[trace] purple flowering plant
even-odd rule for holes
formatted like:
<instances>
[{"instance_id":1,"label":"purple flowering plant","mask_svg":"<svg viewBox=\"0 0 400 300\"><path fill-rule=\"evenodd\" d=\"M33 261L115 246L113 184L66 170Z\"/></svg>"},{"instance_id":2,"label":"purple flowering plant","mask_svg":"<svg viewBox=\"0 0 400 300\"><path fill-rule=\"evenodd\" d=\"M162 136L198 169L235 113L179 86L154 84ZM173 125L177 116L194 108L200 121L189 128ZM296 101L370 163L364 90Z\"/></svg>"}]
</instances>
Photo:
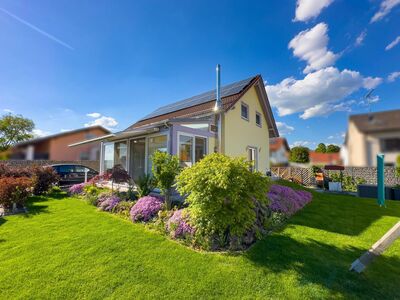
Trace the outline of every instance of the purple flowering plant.
<instances>
[{"instance_id":1,"label":"purple flowering plant","mask_svg":"<svg viewBox=\"0 0 400 300\"><path fill-rule=\"evenodd\" d=\"M278 185L272 185L268 193L268 197L271 202L270 207L273 212L281 213L287 216L291 216L292 215L301 209L312 200L312 194L306 191L300 190L294 190L289 187Z\"/></svg>"},{"instance_id":2,"label":"purple flowering plant","mask_svg":"<svg viewBox=\"0 0 400 300\"><path fill-rule=\"evenodd\" d=\"M84 187L86 186L86 183L82 183L78 184L75 184L70 187L68 191L72 195L82 194L83 192Z\"/></svg>"},{"instance_id":3,"label":"purple flowering plant","mask_svg":"<svg viewBox=\"0 0 400 300\"><path fill-rule=\"evenodd\" d=\"M142 221L146 222L150 220L155 217L162 208L164 203L163 199L159 197L150 196L147 196L140 198L131 209L130 213L131 219L131 220L135 222Z\"/></svg>"},{"instance_id":4,"label":"purple flowering plant","mask_svg":"<svg viewBox=\"0 0 400 300\"><path fill-rule=\"evenodd\" d=\"M169 220L167 221L166 226L167 231L171 233L169 234L174 238L183 238L188 236L192 236L195 232L195 228L188 223L189 219L189 218L186 211L182 209L175 211Z\"/></svg>"},{"instance_id":5,"label":"purple flowering plant","mask_svg":"<svg viewBox=\"0 0 400 300\"><path fill-rule=\"evenodd\" d=\"M103 196L98 198L97 205L100 210L107 211L112 211L117 205L121 200L120 199L120 198L114 195L105 195Z\"/></svg>"}]
</instances>

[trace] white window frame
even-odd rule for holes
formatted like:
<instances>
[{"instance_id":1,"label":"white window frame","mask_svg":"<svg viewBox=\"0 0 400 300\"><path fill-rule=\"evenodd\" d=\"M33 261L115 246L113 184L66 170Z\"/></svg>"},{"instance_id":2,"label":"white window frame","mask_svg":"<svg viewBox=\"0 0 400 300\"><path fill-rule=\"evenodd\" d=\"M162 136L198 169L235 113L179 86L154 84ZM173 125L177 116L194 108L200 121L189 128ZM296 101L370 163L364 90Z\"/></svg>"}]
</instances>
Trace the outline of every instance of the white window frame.
<instances>
[{"instance_id":1,"label":"white window frame","mask_svg":"<svg viewBox=\"0 0 400 300\"><path fill-rule=\"evenodd\" d=\"M180 153L179 154L180 148L179 146L180 142L180 136L185 136L190 137L193 139L192 150L192 165L194 165L196 160L195 153L196 144L195 138L197 137L206 139L205 155L207 155L209 152L208 142L209 144L208 136L203 135L199 134L193 134L180 131L178 131L177 134L177 145L176 150L177 148L177 152L178 158Z\"/></svg>"},{"instance_id":2,"label":"white window frame","mask_svg":"<svg viewBox=\"0 0 400 300\"><path fill-rule=\"evenodd\" d=\"M260 114L257 110L256 113L255 121L257 126L261 128L262 128L262 122L263 124L262 120L262 117L261 112ZM260 124L257 123L257 116L259 116L260 120Z\"/></svg>"},{"instance_id":3,"label":"white window frame","mask_svg":"<svg viewBox=\"0 0 400 300\"><path fill-rule=\"evenodd\" d=\"M248 146L247 149L247 155L249 155L249 150L254 151L254 166L251 168L253 168L253 172L256 171L258 171L258 148L254 146Z\"/></svg>"},{"instance_id":4,"label":"white window frame","mask_svg":"<svg viewBox=\"0 0 400 300\"><path fill-rule=\"evenodd\" d=\"M241 118L247 121L249 121L250 117L250 112L249 105L243 102L241 102L241 108L240 112ZM242 115L242 106L246 107L247 109L247 118Z\"/></svg>"}]
</instances>

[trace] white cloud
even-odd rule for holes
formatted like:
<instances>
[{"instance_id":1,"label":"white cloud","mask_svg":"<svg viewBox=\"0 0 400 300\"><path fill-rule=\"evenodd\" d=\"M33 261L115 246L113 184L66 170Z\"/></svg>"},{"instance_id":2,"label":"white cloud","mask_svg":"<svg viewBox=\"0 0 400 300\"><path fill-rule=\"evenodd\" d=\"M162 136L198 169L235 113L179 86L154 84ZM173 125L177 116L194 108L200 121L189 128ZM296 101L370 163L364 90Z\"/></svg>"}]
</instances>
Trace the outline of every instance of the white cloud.
<instances>
[{"instance_id":1,"label":"white cloud","mask_svg":"<svg viewBox=\"0 0 400 300\"><path fill-rule=\"evenodd\" d=\"M281 122L277 121L276 123L278 130L281 136L282 135L287 135L294 131L294 127L291 126L283 122Z\"/></svg>"},{"instance_id":2,"label":"white cloud","mask_svg":"<svg viewBox=\"0 0 400 300\"><path fill-rule=\"evenodd\" d=\"M308 141L298 140L300 141L296 141L291 144L290 145L291 149L293 147L302 146L307 147L311 145L312 143Z\"/></svg>"},{"instance_id":3,"label":"white cloud","mask_svg":"<svg viewBox=\"0 0 400 300\"><path fill-rule=\"evenodd\" d=\"M71 129L60 129L60 132L63 132L61 133L71 131Z\"/></svg>"},{"instance_id":4,"label":"white cloud","mask_svg":"<svg viewBox=\"0 0 400 300\"><path fill-rule=\"evenodd\" d=\"M97 118L101 117L101 114L97 112L92 112L94 113L89 113L85 115L92 118Z\"/></svg>"},{"instance_id":5,"label":"white cloud","mask_svg":"<svg viewBox=\"0 0 400 300\"><path fill-rule=\"evenodd\" d=\"M349 101L337 104L342 99L363 87L370 87L382 82L376 78L369 77L365 78L357 71L347 70L340 71L332 66L312 73L308 74L302 79L297 80L291 77L285 79L274 85L267 85L266 89L272 106L276 107L280 116L289 115L295 113L303 112L302 118L308 118L320 114L333 112L331 111L347 110L350 104Z\"/></svg>"},{"instance_id":6,"label":"white cloud","mask_svg":"<svg viewBox=\"0 0 400 300\"><path fill-rule=\"evenodd\" d=\"M333 1L334 0L317 0L319 1L311 0L297 0L297 2L295 14L295 21L307 21L318 16L322 10L330 5Z\"/></svg>"},{"instance_id":7,"label":"white cloud","mask_svg":"<svg viewBox=\"0 0 400 300\"><path fill-rule=\"evenodd\" d=\"M357 47L362 45L365 38L367 34L367 30L363 30L357 38L356 37L355 46Z\"/></svg>"},{"instance_id":8,"label":"white cloud","mask_svg":"<svg viewBox=\"0 0 400 300\"><path fill-rule=\"evenodd\" d=\"M373 23L380 20L390 13L392 9L396 6L400 4L400 0L383 0L381 3L379 10L375 14L372 18L371 17L370 23Z\"/></svg>"},{"instance_id":9,"label":"white cloud","mask_svg":"<svg viewBox=\"0 0 400 300\"><path fill-rule=\"evenodd\" d=\"M324 23L320 23L312 28L301 32L294 37L289 43L289 49L293 49L293 55L307 62L307 67L302 71L305 73L309 73L313 71L321 69L325 67L333 65L340 56L327 49L327 45L329 40L328 34L327 36L328 26Z\"/></svg>"},{"instance_id":10,"label":"white cloud","mask_svg":"<svg viewBox=\"0 0 400 300\"><path fill-rule=\"evenodd\" d=\"M385 50L387 51L395 47L400 41L400 36L399 36L389 44L386 46Z\"/></svg>"},{"instance_id":11,"label":"white cloud","mask_svg":"<svg viewBox=\"0 0 400 300\"><path fill-rule=\"evenodd\" d=\"M2 110L5 112L8 113L13 113L14 111L10 109L6 108Z\"/></svg>"},{"instance_id":12,"label":"white cloud","mask_svg":"<svg viewBox=\"0 0 400 300\"><path fill-rule=\"evenodd\" d=\"M299 118L306 119L307 119L318 116L322 116L322 115L326 116L334 112L342 111L349 112L351 111L351 105L354 104L354 101L346 101L348 102L344 102L337 104L332 104L326 103L318 104L305 110L303 114L299 116L301 117Z\"/></svg>"},{"instance_id":13,"label":"white cloud","mask_svg":"<svg viewBox=\"0 0 400 300\"><path fill-rule=\"evenodd\" d=\"M342 139L345 137L345 132L340 132L342 133L336 133L338 134L328 136L327 140L328 138L328 140L339 139L341 140ZM330 144L335 144L331 142L330 142Z\"/></svg>"},{"instance_id":14,"label":"white cloud","mask_svg":"<svg viewBox=\"0 0 400 300\"><path fill-rule=\"evenodd\" d=\"M87 127L99 125L109 129L116 127L118 124L118 123L115 119L111 117L102 116L90 122L85 124L84 126Z\"/></svg>"},{"instance_id":15,"label":"white cloud","mask_svg":"<svg viewBox=\"0 0 400 300\"><path fill-rule=\"evenodd\" d=\"M373 89L377 87L378 85L382 83L383 79L379 77L365 77L363 81L363 86L367 89Z\"/></svg>"},{"instance_id":16,"label":"white cloud","mask_svg":"<svg viewBox=\"0 0 400 300\"><path fill-rule=\"evenodd\" d=\"M33 132L32 130L34 137L42 137L47 136L51 134L51 132L39 129L33 129Z\"/></svg>"},{"instance_id":17,"label":"white cloud","mask_svg":"<svg viewBox=\"0 0 400 300\"><path fill-rule=\"evenodd\" d=\"M397 72L392 72L389 76L388 74L387 80L390 82L394 82L399 76L400 78L400 71L395 71Z\"/></svg>"}]
</instances>

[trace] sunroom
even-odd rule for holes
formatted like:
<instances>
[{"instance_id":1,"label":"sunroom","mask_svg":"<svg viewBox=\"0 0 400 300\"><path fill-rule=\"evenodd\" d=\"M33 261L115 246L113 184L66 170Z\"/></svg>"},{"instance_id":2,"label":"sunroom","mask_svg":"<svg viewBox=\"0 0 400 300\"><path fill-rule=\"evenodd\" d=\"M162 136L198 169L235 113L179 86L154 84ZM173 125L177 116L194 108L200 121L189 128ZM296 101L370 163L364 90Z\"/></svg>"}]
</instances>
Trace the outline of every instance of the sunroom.
<instances>
[{"instance_id":1,"label":"sunroom","mask_svg":"<svg viewBox=\"0 0 400 300\"><path fill-rule=\"evenodd\" d=\"M74 144L69 146L74 146L96 141L101 141L100 169L100 173L103 173L116 165L120 165L127 170L134 181L147 174L151 173L152 166L151 157L156 151L162 151L178 156L182 167L187 167L192 165L201 159L207 154L214 151L215 139L215 133L212 129L211 120L182 119L159 123L131 130L127 130L112 134L103 137Z\"/></svg>"}]
</instances>

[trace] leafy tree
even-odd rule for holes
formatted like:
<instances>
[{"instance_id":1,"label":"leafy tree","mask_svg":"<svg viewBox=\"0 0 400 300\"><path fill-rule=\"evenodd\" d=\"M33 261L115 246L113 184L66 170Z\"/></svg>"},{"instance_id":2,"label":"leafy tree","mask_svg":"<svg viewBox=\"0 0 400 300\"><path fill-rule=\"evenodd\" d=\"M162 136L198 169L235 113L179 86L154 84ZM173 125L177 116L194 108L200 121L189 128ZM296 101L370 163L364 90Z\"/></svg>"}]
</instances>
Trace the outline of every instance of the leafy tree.
<instances>
[{"instance_id":1,"label":"leafy tree","mask_svg":"<svg viewBox=\"0 0 400 300\"><path fill-rule=\"evenodd\" d=\"M400 155L398 155L396 161L397 162L396 165L395 173L396 177L400 178Z\"/></svg>"},{"instance_id":2,"label":"leafy tree","mask_svg":"<svg viewBox=\"0 0 400 300\"><path fill-rule=\"evenodd\" d=\"M8 149L16 143L24 141L33 137L32 132L34 128L34 124L32 120L24 118L20 115L7 114L0 118L0 151L4 151Z\"/></svg>"},{"instance_id":3,"label":"leafy tree","mask_svg":"<svg viewBox=\"0 0 400 300\"><path fill-rule=\"evenodd\" d=\"M160 189L162 193L165 197L165 201L168 209L170 209L172 205L172 201L170 199L171 190L176 178L180 171L179 160L177 156L168 154L168 153L158 151L153 154L152 158L152 171L156 186Z\"/></svg>"},{"instance_id":4,"label":"leafy tree","mask_svg":"<svg viewBox=\"0 0 400 300\"><path fill-rule=\"evenodd\" d=\"M336 145L331 144L327 146L326 154L327 153L336 153L340 152L340 147Z\"/></svg>"},{"instance_id":5,"label":"leafy tree","mask_svg":"<svg viewBox=\"0 0 400 300\"><path fill-rule=\"evenodd\" d=\"M315 152L321 153L325 153L327 152L327 148L325 144L323 143L319 143L315 150Z\"/></svg>"},{"instance_id":6,"label":"leafy tree","mask_svg":"<svg viewBox=\"0 0 400 300\"><path fill-rule=\"evenodd\" d=\"M308 163L309 161L309 149L305 147L301 146L296 146L291 149L290 156L290 161L298 163Z\"/></svg>"}]
</instances>

